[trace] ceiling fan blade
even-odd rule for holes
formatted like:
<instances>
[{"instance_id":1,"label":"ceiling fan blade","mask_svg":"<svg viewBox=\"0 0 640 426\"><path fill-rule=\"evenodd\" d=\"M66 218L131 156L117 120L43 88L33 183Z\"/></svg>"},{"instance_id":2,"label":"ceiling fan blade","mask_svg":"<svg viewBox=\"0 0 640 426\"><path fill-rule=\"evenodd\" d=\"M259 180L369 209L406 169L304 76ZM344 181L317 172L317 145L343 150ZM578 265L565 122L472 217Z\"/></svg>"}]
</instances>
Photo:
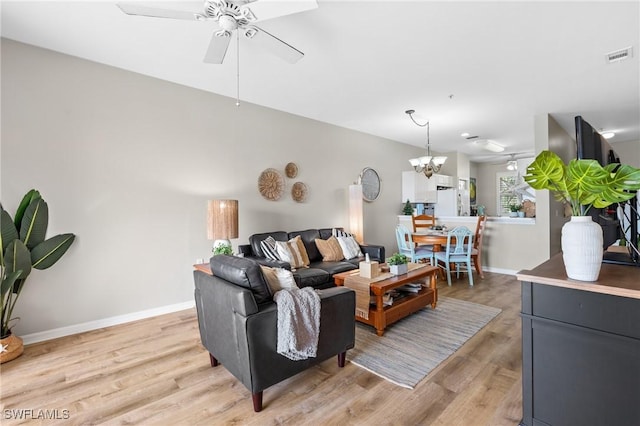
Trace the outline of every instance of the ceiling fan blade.
<instances>
[{"instance_id":1,"label":"ceiling fan blade","mask_svg":"<svg viewBox=\"0 0 640 426\"><path fill-rule=\"evenodd\" d=\"M143 6L137 4L125 3L118 3L117 6L126 14L131 15L151 17L190 20L198 20L202 15L198 13L186 11L174 10L170 10L151 7Z\"/></svg>"},{"instance_id":2,"label":"ceiling fan blade","mask_svg":"<svg viewBox=\"0 0 640 426\"><path fill-rule=\"evenodd\" d=\"M294 63L304 57L304 53L260 28L255 26L247 26L245 33L246 37L257 43L289 63Z\"/></svg>"},{"instance_id":3,"label":"ceiling fan blade","mask_svg":"<svg viewBox=\"0 0 640 426\"><path fill-rule=\"evenodd\" d=\"M231 39L230 35L217 35L217 32L213 34L213 35L207 51L204 58L204 63L222 64Z\"/></svg>"}]
</instances>

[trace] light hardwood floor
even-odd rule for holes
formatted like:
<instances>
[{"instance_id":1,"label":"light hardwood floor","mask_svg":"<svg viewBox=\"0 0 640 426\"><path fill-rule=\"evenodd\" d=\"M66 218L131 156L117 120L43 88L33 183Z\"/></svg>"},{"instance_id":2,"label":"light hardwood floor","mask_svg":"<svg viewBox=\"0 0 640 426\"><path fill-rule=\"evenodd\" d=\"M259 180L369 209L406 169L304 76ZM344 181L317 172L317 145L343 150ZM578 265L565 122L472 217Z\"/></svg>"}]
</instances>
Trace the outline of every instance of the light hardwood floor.
<instances>
[{"instance_id":1,"label":"light hardwood floor","mask_svg":"<svg viewBox=\"0 0 640 426\"><path fill-rule=\"evenodd\" d=\"M350 363L340 370L334 358L264 391L264 410L258 414L253 411L250 392L221 366L211 369L207 353L200 344L195 311L189 310L26 346L23 356L1 366L1 425L23 423L12 418L17 410L32 410L31 416L44 414L40 410L68 419L45 421L38 424L62 424L261 425L278 424L301 425L515 425L521 420L521 353L520 286L514 277L486 272L484 280L477 279L475 287L469 288L466 278L454 279L451 288L445 282L438 282L439 296L451 297L501 308L503 312L435 370L413 390L398 387Z\"/></svg>"}]
</instances>

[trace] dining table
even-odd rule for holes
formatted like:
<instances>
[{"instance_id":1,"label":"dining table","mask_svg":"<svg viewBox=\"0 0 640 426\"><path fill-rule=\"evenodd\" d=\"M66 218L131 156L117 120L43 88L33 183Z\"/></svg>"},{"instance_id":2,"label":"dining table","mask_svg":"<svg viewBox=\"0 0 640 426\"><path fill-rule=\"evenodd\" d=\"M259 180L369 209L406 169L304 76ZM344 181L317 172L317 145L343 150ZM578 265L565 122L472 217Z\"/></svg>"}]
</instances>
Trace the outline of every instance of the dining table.
<instances>
[{"instance_id":1,"label":"dining table","mask_svg":"<svg viewBox=\"0 0 640 426\"><path fill-rule=\"evenodd\" d=\"M415 232L411 233L413 242L419 245L433 245L433 252L443 251L441 246L446 246L447 242L448 231L444 230L428 230L424 231ZM452 237L452 242L455 242L455 237Z\"/></svg>"}]
</instances>

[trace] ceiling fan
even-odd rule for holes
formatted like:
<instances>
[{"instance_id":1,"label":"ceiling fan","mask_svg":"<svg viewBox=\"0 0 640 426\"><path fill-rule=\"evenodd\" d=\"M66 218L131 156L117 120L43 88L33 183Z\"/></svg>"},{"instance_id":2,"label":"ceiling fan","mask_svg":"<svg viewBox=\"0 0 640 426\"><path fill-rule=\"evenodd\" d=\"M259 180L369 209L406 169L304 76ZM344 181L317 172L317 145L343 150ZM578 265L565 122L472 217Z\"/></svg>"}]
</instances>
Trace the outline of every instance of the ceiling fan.
<instances>
[{"instance_id":1,"label":"ceiling fan","mask_svg":"<svg viewBox=\"0 0 640 426\"><path fill-rule=\"evenodd\" d=\"M508 156L508 159L505 163L504 161L496 163L491 164L498 165L502 165L504 164L509 171L518 171L518 164L517 160L530 157L533 158L533 155L528 153L513 153L509 154L505 154L502 156Z\"/></svg>"},{"instance_id":2,"label":"ceiling fan","mask_svg":"<svg viewBox=\"0 0 640 426\"><path fill-rule=\"evenodd\" d=\"M214 33L204 58L204 63L221 64L226 54L232 35L235 31L242 31L247 38L261 45L286 61L294 64L303 57L304 53L262 29L254 25L255 22L315 8L318 4L314 1L292 2L271 2L267 0L205 0L202 12L196 12L165 9L141 5L137 3L121 3L117 6L125 13L129 15L199 21L215 21L220 29ZM262 19L251 10L247 5L258 1L265 6L259 9L265 12ZM270 13L266 12L266 6L271 3L274 9L280 7L278 11Z\"/></svg>"}]
</instances>

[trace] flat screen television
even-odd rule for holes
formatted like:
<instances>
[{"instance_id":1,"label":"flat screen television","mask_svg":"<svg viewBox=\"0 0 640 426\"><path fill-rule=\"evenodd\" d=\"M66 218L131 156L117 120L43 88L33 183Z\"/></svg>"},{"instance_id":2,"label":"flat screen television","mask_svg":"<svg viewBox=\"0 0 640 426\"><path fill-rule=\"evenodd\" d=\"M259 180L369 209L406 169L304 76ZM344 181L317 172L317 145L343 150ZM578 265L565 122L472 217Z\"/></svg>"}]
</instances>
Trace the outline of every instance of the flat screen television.
<instances>
[{"instance_id":1,"label":"flat screen television","mask_svg":"<svg viewBox=\"0 0 640 426\"><path fill-rule=\"evenodd\" d=\"M638 248L638 201L635 197L627 202L601 209L592 207L589 211L594 221L600 224L603 229L603 243L605 251L603 262L640 266L640 257L637 250L633 250L631 247ZM594 159L604 166L608 164L621 162L619 157L605 138L601 135L586 121L580 116L575 116L577 159ZM631 245L627 252L613 253L605 250L623 236L626 236L627 244Z\"/></svg>"}]
</instances>

